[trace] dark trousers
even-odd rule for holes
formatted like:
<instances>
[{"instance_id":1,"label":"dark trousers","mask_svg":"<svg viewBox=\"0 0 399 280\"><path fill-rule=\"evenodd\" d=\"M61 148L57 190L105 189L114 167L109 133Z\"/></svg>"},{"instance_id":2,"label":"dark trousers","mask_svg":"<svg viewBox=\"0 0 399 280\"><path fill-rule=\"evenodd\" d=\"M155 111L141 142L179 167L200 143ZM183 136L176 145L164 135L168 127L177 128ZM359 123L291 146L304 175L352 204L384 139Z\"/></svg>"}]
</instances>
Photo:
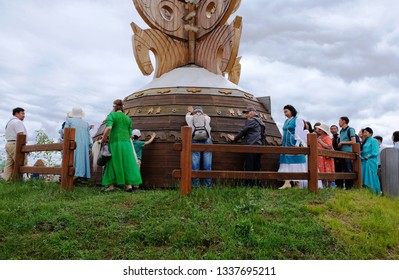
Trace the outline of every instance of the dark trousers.
<instances>
[{"instance_id":1,"label":"dark trousers","mask_svg":"<svg viewBox=\"0 0 399 280\"><path fill-rule=\"evenodd\" d=\"M247 171L261 171L261 154L246 154L244 166L244 170ZM245 180L245 185L259 185L260 187L261 183L260 180L253 180L247 179L249 180Z\"/></svg>"},{"instance_id":2,"label":"dark trousers","mask_svg":"<svg viewBox=\"0 0 399 280\"><path fill-rule=\"evenodd\" d=\"M335 172L340 173L338 172L342 172L341 167L342 163L341 165L341 160L342 160L344 159L336 158L335 157L334 162ZM336 186L339 187L343 187L343 183L344 183L342 179L337 179L336 181L335 179Z\"/></svg>"},{"instance_id":3,"label":"dark trousers","mask_svg":"<svg viewBox=\"0 0 399 280\"><path fill-rule=\"evenodd\" d=\"M353 161L349 159L341 159L341 172L353 172ZM353 180L345 180L345 188L348 189L352 189L354 184Z\"/></svg>"}]
</instances>

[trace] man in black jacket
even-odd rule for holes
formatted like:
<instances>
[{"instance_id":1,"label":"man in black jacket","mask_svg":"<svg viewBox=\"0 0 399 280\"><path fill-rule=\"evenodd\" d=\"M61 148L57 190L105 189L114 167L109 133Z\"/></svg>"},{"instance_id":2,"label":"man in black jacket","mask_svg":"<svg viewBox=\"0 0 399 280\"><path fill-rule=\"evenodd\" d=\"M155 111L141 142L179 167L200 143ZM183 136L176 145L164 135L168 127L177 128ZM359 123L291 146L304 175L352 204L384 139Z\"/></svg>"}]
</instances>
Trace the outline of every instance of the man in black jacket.
<instances>
[{"instance_id":1,"label":"man in black jacket","mask_svg":"<svg viewBox=\"0 0 399 280\"><path fill-rule=\"evenodd\" d=\"M256 109L253 107L249 107L242 112L245 114L247 119L244 126L236 136L229 134L227 136L230 141L235 142L239 140L244 137L245 144L250 145L264 145L265 141L265 125L260 117L259 119ZM244 171L261 171L261 154L252 154L246 154L244 166ZM253 184L255 180L248 180L247 183Z\"/></svg>"}]
</instances>

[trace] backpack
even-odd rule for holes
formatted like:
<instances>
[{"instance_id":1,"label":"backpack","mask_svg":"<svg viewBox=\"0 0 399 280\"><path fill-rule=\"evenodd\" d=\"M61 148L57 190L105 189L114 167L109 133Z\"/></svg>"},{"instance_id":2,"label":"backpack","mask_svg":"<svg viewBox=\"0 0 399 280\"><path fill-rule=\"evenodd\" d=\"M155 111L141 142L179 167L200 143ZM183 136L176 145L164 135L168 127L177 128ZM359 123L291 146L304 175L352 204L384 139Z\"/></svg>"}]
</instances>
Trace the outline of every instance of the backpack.
<instances>
[{"instance_id":1,"label":"backpack","mask_svg":"<svg viewBox=\"0 0 399 280\"><path fill-rule=\"evenodd\" d=\"M260 123L259 120L258 121L255 117L254 119L259 125L261 129L261 138L260 140L262 145L266 145L266 139L265 141L266 135L265 130L265 126Z\"/></svg>"},{"instance_id":2,"label":"backpack","mask_svg":"<svg viewBox=\"0 0 399 280\"><path fill-rule=\"evenodd\" d=\"M347 131L347 134L349 139L351 138L350 135L350 129L353 129L354 131L355 136L356 140L357 141L355 142L360 144L360 148L362 151L362 142L359 136L358 136L353 128L349 127Z\"/></svg>"},{"instance_id":3,"label":"backpack","mask_svg":"<svg viewBox=\"0 0 399 280\"><path fill-rule=\"evenodd\" d=\"M205 115L196 113L193 117L193 122L194 130L192 134L192 139L198 141L204 141L208 139L209 137L208 131L206 129L206 122Z\"/></svg>"}]
</instances>

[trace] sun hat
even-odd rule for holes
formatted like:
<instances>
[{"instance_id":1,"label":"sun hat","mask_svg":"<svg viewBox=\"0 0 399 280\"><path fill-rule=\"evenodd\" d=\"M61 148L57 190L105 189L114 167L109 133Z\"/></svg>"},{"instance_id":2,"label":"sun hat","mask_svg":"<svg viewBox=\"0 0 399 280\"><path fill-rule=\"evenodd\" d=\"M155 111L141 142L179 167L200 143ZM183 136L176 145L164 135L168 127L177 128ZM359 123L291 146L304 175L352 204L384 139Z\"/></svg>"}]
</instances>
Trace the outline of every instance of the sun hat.
<instances>
[{"instance_id":1,"label":"sun hat","mask_svg":"<svg viewBox=\"0 0 399 280\"><path fill-rule=\"evenodd\" d=\"M136 137L134 136L139 137L141 136L141 133L139 129L134 129L132 133L133 137Z\"/></svg>"},{"instance_id":2,"label":"sun hat","mask_svg":"<svg viewBox=\"0 0 399 280\"><path fill-rule=\"evenodd\" d=\"M71 112L68 113L69 117L74 117L83 118L85 115L83 111L80 107L74 107Z\"/></svg>"},{"instance_id":3,"label":"sun hat","mask_svg":"<svg viewBox=\"0 0 399 280\"><path fill-rule=\"evenodd\" d=\"M314 127L317 128L318 128L325 132L327 134L329 134L329 126L325 124L321 124L317 126Z\"/></svg>"}]
</instances>

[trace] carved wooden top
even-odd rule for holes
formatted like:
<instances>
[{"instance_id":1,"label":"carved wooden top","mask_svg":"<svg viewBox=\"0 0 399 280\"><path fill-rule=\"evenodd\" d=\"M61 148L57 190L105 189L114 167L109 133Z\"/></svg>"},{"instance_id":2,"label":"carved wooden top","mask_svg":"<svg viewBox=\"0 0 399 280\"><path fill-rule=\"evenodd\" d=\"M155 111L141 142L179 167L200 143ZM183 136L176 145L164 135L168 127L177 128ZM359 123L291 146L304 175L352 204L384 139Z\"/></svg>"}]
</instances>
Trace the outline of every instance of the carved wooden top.
<instances>
[{"instance_id":1,"label":"carved wooden top","mask_svg":"<svg viewBox=\"0 0 399 280\"><path fill-rule=\"evenodd\" d=\"M165 73L182 66L189 64L196 64L216 74L223 75L228 74L230 80L237 84L239 80L241 66L237 57L242 27L241 17L236 17L232 24L226 25L228 19L239 7L242 0L133 0L134 5L143 19L152 29L143 30L135 24L131 24L134 32L133 43L134 54L139 67L144 75L149 75L155 71L154 77L158 78ZM156 66L152 65L149 54L150 51L154 53L156 60Z\"/></svg>"}]
</instances>

